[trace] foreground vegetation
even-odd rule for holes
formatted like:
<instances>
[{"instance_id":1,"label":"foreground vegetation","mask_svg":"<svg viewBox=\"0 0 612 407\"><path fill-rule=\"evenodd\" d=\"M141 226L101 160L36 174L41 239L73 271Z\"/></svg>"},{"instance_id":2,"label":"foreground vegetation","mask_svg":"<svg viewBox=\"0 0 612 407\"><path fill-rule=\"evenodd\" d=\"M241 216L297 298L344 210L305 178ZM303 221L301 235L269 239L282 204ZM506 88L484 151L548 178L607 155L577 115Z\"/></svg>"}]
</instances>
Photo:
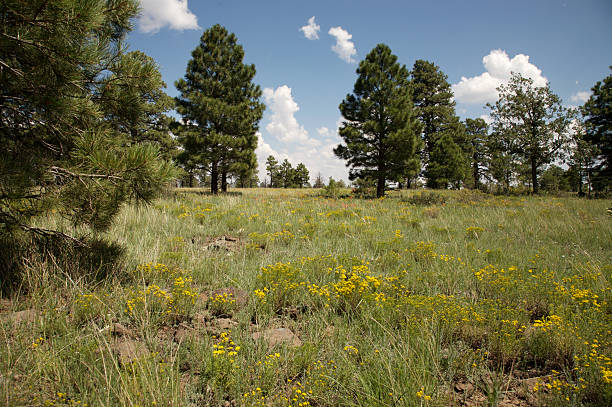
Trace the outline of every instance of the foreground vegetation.
<instances>
[{"instance_id":1,"label":"foreground vegetation","mask_svg":"<svg viewBox=\"0 0 612 407\"><path fill-rule=\"evenodd\" d=\"M249 190L217 196L178 190L147 207L126 206L108 233L89 240L89 248L48 246L31 254L22 272L20 286L7 293L0 304L0 400L7 405L279 405L304 406L363 405L609 405L612 401L611 285L612 261L612 219L606 210L610 202L572 198L496 197L469 191L397 192L379 200L326 199L315 190ZM39 219L37 227L73 232L59 218Z\"/></svg>"}]
</instances>

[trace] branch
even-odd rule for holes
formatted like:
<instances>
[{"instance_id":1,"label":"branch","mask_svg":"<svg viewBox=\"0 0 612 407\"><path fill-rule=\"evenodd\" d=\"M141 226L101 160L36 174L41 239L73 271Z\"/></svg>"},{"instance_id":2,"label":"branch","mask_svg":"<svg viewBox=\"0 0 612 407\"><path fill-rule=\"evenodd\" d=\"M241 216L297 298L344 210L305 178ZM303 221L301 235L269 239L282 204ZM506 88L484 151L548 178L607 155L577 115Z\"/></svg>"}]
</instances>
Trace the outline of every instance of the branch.
<instances>
[{"instance_id":1,"label":"branch","mask_svg":"<svg viewBox=\"0 0 612 407\"><path fill-rule=\"evenodd\" d=\"M65 174L63 175L68 175L80 179L85 178L100 179L104 179L119 180L121 181L125 179L118 176L102 174L91 174L75 173L70 171L66 169L55 166L53 166L49 169L52 174L60 175Z\"/></svg>"},{"instance_id":2,"label":"branch","mask_svg":"<svg viewBox=\"0 0 612 407\"><path fill-rule=\"evenodd\" d=\"M82 241L69 235L56 231L48 229L27 226L27 225L20 224L19 227L23 230L27 232L31 232L35 234L39 235L43 237L60 237L64 239L69 240L73 242L78 246L88 248L90 247Z\"/></svg>"}]
</instances>

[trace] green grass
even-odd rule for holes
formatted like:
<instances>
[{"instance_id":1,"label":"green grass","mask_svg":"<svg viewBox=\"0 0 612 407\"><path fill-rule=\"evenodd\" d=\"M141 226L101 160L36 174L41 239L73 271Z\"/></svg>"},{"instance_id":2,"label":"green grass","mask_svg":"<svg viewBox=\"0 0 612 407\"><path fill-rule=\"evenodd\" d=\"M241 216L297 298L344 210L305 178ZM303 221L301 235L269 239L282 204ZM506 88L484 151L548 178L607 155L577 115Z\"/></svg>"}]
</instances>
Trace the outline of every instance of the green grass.
<instances>
[{"instance_id":1,"label":"green grass","mask_svg":"<svg viewBox=\"0 0 612 407\"><path fill-rule=\"evenodd\" d=\"M179 190L147 206L124 208L112 229L88 249L52 249L47 256L32 254L24 271L22 285L0 315L0 403L13 406L24 405L242 405L381 406L492 405L512 401L522 405L609 405L612 401L612 291L612 219L606 211L610 201L543 197L496 197L469 191L395 192L380 200L322 198L315 190L250 190L214 197L195 190ZM270 346L263 340L252 340L252 332L281 327L288 328L300 338L302 346ZM122 360L115 349L117 323L126 328L134 341L144 346L137 357ZM27 309L36 310L33 323L19 324L11 319L12 312ZM41 226L74 232L59 218L40 219ZM246 294L246 305L237 296L214 290L227 289ZM220 329L219 323L231 324L231 329Z\"/></svg>"}]
</instances>

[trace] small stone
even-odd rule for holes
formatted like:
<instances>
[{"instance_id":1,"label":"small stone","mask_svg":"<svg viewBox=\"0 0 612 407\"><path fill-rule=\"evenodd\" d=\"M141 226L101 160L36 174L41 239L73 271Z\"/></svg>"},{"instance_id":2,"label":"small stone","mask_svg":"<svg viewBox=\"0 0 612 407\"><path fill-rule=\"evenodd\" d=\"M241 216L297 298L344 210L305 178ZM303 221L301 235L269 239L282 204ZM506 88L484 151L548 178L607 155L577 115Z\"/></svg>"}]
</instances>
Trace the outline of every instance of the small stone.
<instances>
[{"instance_id":1,"label":"small stone","mask_svg":"<svg viewBox=\"0 0 612 407\"><path fill-rule=\"evenodd\" d=\"M112 334L116 336L122 337L135 338L136 336L132 331L123 325L119 323L114 323L112 329Z\"/></svg>"},{"instance_id":2,"label":"small stone","mask_svg":"<svg viewBox=\"0 0 612 407\"><path fill-rule=\"evenodd\" d=\"M239 324L235 321L229 318L219 318L214 320L214 325L218 328L224 330L228 330L238 325Z\"/></svg>"},{"instance_id":3,"label":"small stone","mask_svg":"<svg viewBox=\"0 0 612 407\"><path fill-rule=\"evenodd\" d=\"M128 363L132 362L137 359L145 356L149 353L144 343L142 342L129 339L116 342L111 345L113 352L117 354L122 364Z\"/></svg>"}]
</instances>

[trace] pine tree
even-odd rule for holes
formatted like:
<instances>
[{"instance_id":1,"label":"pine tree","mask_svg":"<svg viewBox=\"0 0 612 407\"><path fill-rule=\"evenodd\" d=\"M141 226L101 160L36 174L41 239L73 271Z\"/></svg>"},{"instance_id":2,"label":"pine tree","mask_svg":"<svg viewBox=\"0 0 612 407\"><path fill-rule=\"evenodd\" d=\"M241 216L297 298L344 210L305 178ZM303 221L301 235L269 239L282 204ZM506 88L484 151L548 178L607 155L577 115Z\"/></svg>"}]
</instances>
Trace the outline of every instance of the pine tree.
<instances>
[{"instance_id":1,"label":"pine tree","mask_svg":"<svg viewBox=\"0 0 612 407\"><path fill-rule=\"evenodd\" d=\"M450 133L443 133L436 143L431 153L429 165L425 171L425 175L427 179L427 186L431 188L440 188L445 189L451 186L458 189L465 177L467 168L464 154L459 146L453 140Z\"/></svg>"},{"instance_id":2,"label":"pine tree","mask_svg":"<svg viewBox=\"0 0 612 407\"><path fill-rule=\"evenodd\" d=\"M501 85L498 89L499 99L494 105L488 104L494 121L493 125L497 133L513 138L516 144L514 151L519 159L530 168L531 182L534 193L538 194L538 172L541 167L563 156L563 152L568 144L568 130L572 116L570 111L563 107L559 98L550 90L549 86L541 87L534 87L532 79L523 77L519 74L513 74L507 85Z\"/></svg>"},{"instance_id":3,"label":"pine tree","mask_svg":"<svg viewBox=\"0 0 612 407\"><path fill-rule=\"evenodd\" d=\"M388 46L379 44L361 61L357 70L358 78L354 86L353 94L348 94L339 107L345 121L338 132L346 144L333 149L337 156L347 161L349 168L349 176L351 180L365 178L377 180L377 197L384 197L386 181L398 179L406 174L406 167L415 167L415 162L419 159L414 155L417 144L417 137L421 130L421 126L415 114L408 87L408 72L405 66L399 64Z\"/></svg>"},{"instance_id":4,"label":"pine tree","mask_svg":"<svg viewBox=\"0 0 612 407\"><path fill-rule=\"evenodd\" d=\"M612 187L612 75L608 75L602 82L598 81L592 89L592 95L582 108L582 112L585 118L586 132L584 140L596 147L599 151L597 158L599 163L595 169L594 180L594 185L597 190L602 191L608 188Z\"/></svg>"},{"instance_id":5,"label":"pine tree","mask_svg":"<svg viewBox=\"0 0 612 407\"><path fill-rule=\"evenodd\" d=\"M280 180L280 183L283 188L288 188L294 186L294 170L290 162L286 159L278 166L278 176Z\"/></svg>"},{"instance_id":6,"label":"pine tree","mask_svg":"<svg viewBox=\"0 0 612 407\"><path fill-rule=\"evenodd\" d=\"M203 32L199 44L192 53L192 58L188 63L185 77L175 82L180 94L176 99L178 112L182 115L188 129L186 135L193 140L188 141L190 148L184 150L192 157L193 161L209 169L211 176L211 193L218 193L220 174L223 191L227 186L227 176L238 167L252 164L252 154L257 144L256 132L265 107L259 100L261 93L260 87L252 83L255 73L255 66L243 64L244 52L242 46L238 45L236 36L218 24Z\"/></svg>"},{"instance_id":7,"label":"pine tree","mask_svg":"<svg viewBox=\"0 0 612 407\"><path fill-rule=\"evenodd\" d=\"M455 104L452 91L446 75L434 63L423 60L416 60L411 73L411 88L413 101L417 110L419 119L423 124L422 138L424 142L424 149L421 155L425 165L429 162L429 156L435 147L438 140L444 132L449 130L449 127L455 118Z\"/></svg>"},{"instance_id":8,"label":"pine tree","mask_svg":"<svg viewBox=\"0 0 612 407\"><path fill-rule=\"evenodd\" d=\"M101 93L96 95L103 110L104 117L115 131L125 133L132 143L149 143L157 145L165 158L172 159L177 155L176 143L170 135L171 118L165 114L174 107L174 100L162 90L167 86L163 81L157 64L152 58L139 51L134 51L123 55L116 61L110 69L113 73L105 78L101 84Z\"/></svg>"},{"instance_id":9,"label":"pine tree","mask_svg":"<svg viewBox=\"0 0 612 407\"><path fill-rule=\"evenodd\" d=\"M299 163L296 167L294 171L294 183L298 188L302 188L308 186L309 184L309 178L310 180L309 172L307 168L303 163Z\"/></svg>"},{"instance_id":10,"label":"pine tree","mask_svg":"<svg viewBox=\"0 0 612 407\"><path fill-rule=\"evenodd\" d=\"M466 152L470 160L472 184L475 189L479 189L481 186L481 180L488 169L488 151L487 147L488 143L488 124L481 118L475 119L467 118L465 121L465 132L468 148Z\"/></svg>"},{"instance_id":11,"label":"pine tree","mask_svg":"<svg viewBox=\"0 0 612 407\"><path fill-rule=\"evenodd\" d=\"M326 185L325 184L324 180L320 172L318 172L314 182L312 186L314 188L322 188Z\"/></svg>"},{"instance_id":12,"label":"pine tree","mask_svg":"<svg viewBox=\"0 0 612 407\"><path fill-rule=\"evenodd\" d=\"M157 96L149 101L135 100L138 106L133 109L111 108L109 94L125 97L125 92L112 93L113 86L141 86L145 81L142 76L131 78L129 74L142 68L152 75L158 75L156 68L148 59L145 64L132 63L130 54L124 55L122 42L130 28L130 19L136 16L139 2L132 0L105 1L49 0L45 1L4 1L0 6L1 23L0 38L0 155L0 234L10 239L20 230L47 236L59 236L63 234L31 226L32 218L52 210L72 221L73 225L86 225L96 230L107 229L123 203L132 198L148 201L154 197L173 176L173 166L161 157L159 143L142 143L147 115L152 122L162 120L161 113L166 110L161 83L154 80L135 90L132 96L139 100L144 88Z\"/></svg>"},{"instance_id":13,"label":"pine tree","mask_svg":"<svg viewBox=\"0 0 612 407\"><path fill-rule=\"evenodd\" d=\"M266 161L266 170L270 178L270 187L279 187L279 166L278 162L274 156L270 155Z\"/></svg>"}]
</instances>

